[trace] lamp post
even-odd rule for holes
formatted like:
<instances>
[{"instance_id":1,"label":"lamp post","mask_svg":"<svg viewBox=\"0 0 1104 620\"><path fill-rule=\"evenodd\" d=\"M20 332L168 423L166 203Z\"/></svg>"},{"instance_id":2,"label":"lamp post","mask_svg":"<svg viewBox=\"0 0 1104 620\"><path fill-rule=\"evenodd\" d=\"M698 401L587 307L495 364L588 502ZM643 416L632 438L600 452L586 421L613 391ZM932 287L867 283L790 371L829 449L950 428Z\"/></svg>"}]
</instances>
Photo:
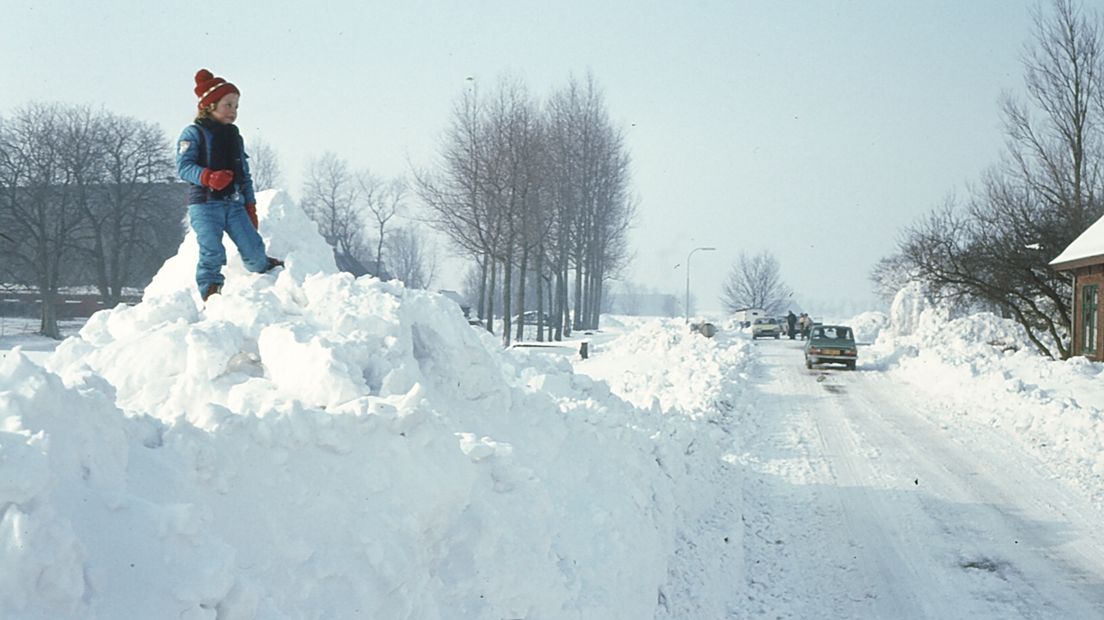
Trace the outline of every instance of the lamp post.
<instances>
[{"instance_id":1,"label":"lamp post","mask_svg":"<svg viewBox=\"0 0 1104 620\"><path fill-rule=\"evenodd\" d=\"M690 251L687 258L686 267L686 307L685 311L686 313L686 323L689 323L690 305L690 260L693 254L698 251L713 251L717 249L713 247L697 247Z\"/></svg>"}]
</instances>

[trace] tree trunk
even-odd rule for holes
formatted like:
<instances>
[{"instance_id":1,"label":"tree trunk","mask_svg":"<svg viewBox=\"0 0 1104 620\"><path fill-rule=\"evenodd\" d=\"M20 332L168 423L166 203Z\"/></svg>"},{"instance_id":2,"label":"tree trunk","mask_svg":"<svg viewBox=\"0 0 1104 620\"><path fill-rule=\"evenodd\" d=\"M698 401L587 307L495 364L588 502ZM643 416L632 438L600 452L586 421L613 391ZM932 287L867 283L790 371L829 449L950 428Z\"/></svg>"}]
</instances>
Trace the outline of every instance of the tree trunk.
<instances>
[{"instance_id":1,"label":"tree trunk","mask_svg":"<svg viewBox=\"0 0 1104 620\"><path fill-rule=\"evenodd\" d=\"M524 317L525 311L525 300L526 278L528 264L529 248L525 246L522 251L522 256L520 264L520 268L518 286L517 302L518 314L522 317L518 322L516 333L516 340L519 342L524 340L524 336L525 322Z\"/></svg>"},{"instance_id":2,"label":"tree trunk","mask_svg":"<svg viewBox=\"0 0 1104 620\"><path fill-rule=\"evenodd\" d=\"M488 255L489 261L491 266L490 273L490 281L487 298L487 307L486 328L488 332L493 333L494 307L494 301L496 284L497 268L497 262Z\"/></svg>"},{"instance_id":3,"label":"tree trunk","mask_svg":"<svg viewBox=\"0 0 1104 620\"><path fill-rule=\"evenodd\" d=\"M560 276L560 286L561 290L559 292L562 316L562 337L570 337L574 329L572 322L569 294L570 279L570 270L566 263Z\"/></svg>"},{"instance_id":4,"label":"tree trunk","mask_svg":"<svg viewBox=\"0 0 1104 620\"><path fill-rule=\"evenodd\" d=\"M544 342L544 331L545 327L544 316L543 291L544 287L543 274L543 248L538 250L536 261L536 268L535 270L537 279L536 286L536 293L537 297L536 301L538 317L537 334L537 342Z\"/></svg>"},{"instance_id":5,"label":"tree trunk","mask_svg":"<svg viewBox=\"0 0 1104 620\"><path fill-rule=\"evenodd\" d=\"M559 237L557 253L553 267L554 283L554 292L550 293L550 303L553 307L553 314L554 328L553 333L555 341L562 341L565 334L566 312L564 300L561 295L564 285L564 275L566 271L567 257L567 244L566 235L561 231Z\"/></svg>"},{"instance_id":6,"label":"tree trunk","mask_svg":"<svg viewBox=\"0 0 1104 620\"><path fill-rule=\"evenodd\" d=\"M482 263L479 265L480 269L480 283L478 304L477 311L477 315L480 320L485 320L486 316L485 312L487 289L488 267L489 260L486 254L484 254Z\"/></svg>"},{"instance_id":7,"label":"tree trunk","mask_svg":"<svg viewBox=\"0 0 1104 620\"><path fill-rule=\"evenodd\" d=\"M575 306L572 313L571 329L576 331L583 329L583 277L585 269L582 255L575 255Z\"/></svg>"},{"instance_id":8,"label":"tree trunk","mask_svg":"<svg viewBox=\"0 0 1104 620\"><path fill-rule=\"evenodd\" d=\"M588 297L590 298L589 311L587 318L587 329L596 329L598 318L601 311L600 288L600 282L597 269L592 267L592 271L588 276L589 284Z\"/></svg>"},{"instance_id":9,"label":"tree trunk","mask_svg":"<svg viewBox=\"0 0 1104 620\"><path fill-rule=\"evenodd\" d=\"M547 340L552 341L554 337L555 319L554 309L555 303L554 285L555 279L554 274L550 272L545 281L548 303L550 310L554 310L549 315L551 322L547 328Z\"/></svg>"},{"instance_id":10,"label":"tree trunk","mask_svg":"<svg viewBox=\"0 0 1104 620\"><path fill-rule=\"evenodd\" d=\"M377 243L376 260L376 264L375 268L377 277L381 280L383 280L384 271L382 261L382 251L384 243L384 228L383 224L380 224L379 229L379 239Z\"/></svg>"},{"instance_id":11,"label":"tree trunk","mask_svg":"<svg viewBox=\"0 0 1104 620\"><path fill-rule=\"evenodd\" d=\"M512 274L513 270L512 259L512 252L507 252L503 266L504 272L503 279L503 330L502 339L504 348L509 347L511 343L512 303Z\"/></svg>"},{"instance_id":12,"label":"tree trunk","mask_svg":"<svg viewBox=\"0 0 1104 620\"><path fill-rule=\"evenodd\" d=\"M60 332L57 321L57 307L58 295L56 286L44 286L41 290L40 334L47 337L57 340L61 339Z\"/></svg>"}]
</instances>

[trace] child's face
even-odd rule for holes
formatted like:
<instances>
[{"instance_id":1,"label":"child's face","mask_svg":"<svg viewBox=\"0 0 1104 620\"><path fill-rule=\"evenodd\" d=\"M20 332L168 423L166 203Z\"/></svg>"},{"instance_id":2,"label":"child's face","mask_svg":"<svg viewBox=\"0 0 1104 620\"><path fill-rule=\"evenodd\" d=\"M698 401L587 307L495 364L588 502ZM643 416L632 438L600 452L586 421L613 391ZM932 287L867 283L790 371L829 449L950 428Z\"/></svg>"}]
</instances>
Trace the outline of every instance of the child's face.
<instances>
[{"instance_id":1,"label":"child's face","mask_svg":"<svg viewBox=\"0 0 1104 620\"><path fill-rule=\"evenodd\" d=\"M236 120L239 101L239 95L234 93L230 93L220 99L217 103L214 110L211 115L214 119L223 124L231 124Z\"/></svg>"}]
</instances>

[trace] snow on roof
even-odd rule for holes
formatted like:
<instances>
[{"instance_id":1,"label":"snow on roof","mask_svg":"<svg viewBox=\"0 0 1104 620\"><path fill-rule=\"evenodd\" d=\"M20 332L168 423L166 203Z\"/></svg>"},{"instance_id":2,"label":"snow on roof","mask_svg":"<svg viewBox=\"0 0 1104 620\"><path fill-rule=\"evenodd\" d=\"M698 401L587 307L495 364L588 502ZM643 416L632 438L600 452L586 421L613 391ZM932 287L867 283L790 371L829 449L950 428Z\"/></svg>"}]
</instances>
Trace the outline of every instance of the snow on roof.
<instances>
[{"instance_id":1,"label":"snow on roof","mask_svg":"<svg viewBox=\"0 0 1104 620\"><path fill-rule=\"evenodd\" d=\"M1099 257L1104 263L1104 216L1093 224L1073 241L1061 254L1049 263L1051 267L1058 269L1067 269L1075 267L1080 262Z\"/></svg>"}]
</instances>

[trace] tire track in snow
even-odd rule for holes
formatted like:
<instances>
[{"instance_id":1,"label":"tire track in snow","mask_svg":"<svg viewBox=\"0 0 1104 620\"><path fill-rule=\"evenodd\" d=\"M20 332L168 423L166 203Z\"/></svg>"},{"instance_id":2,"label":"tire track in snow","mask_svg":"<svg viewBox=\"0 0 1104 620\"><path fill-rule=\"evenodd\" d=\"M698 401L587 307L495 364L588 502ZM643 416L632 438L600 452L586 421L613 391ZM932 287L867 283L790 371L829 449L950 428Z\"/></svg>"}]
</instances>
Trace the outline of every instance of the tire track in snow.
<instances>
[{"instance_id":1,"label":"tire track in snow","mask_svg":"<svg viewBox=\"0 0 1104 620\"><path fill-rule=\"evenodd\" d=\"M909 467L917 487L924 480L926 507L944 527L944 538L957 548L957 563L976 583L976 594L990 601L1002 601L1026 617L1104 617L1104 539L1098 531L1102 516L1089 503L1049 475L1043 465L993 428L961 421L953 428L931 419L932 406L907 387L872 372L852 377L855 423L886 450L902 456L889 464L896 467L899 476L909 477ZM941 411L946 418L954 412Z\"/></svg>"},{"instance_id":2,"label":"tire track in snow","mask_svg":"<svg viewBox=\"0 0 1104 620\"><path fill-rule=\"evenodd\" d=\"M745 548L748 600L742 609L734 610L732 617L855 618L886 616L887 607L899 611L900 606L887 606L885 579L870 560L849 503L837 481L834 465L815 418L831 399L806 373L801 363L800 343L785 342L759 346L762 364L756 377L760 396L752 406L755 415L743 432L746 436Z\"/></svg>"},{"instance_id":3,"label":"tire track in snow","mask_svg":"<svg viewBox=\"0 0 1104 620\"><path fill-rule=\"evenodd\" d=\"M1049 483L1031 458L995 436L980 435L974 446L955 441L952 434L922 414L928 404L908 388L873 372L805 371L795 342L758 345L763 363L756 378L760 399L753 407L758 416L746 427L745 534L747 601L732 617L758 616L839 618L868 617L914 618L1104 617L1104 582L1099 537L1090 527L1099 514ZM1068 532L1053 523L1054 517L1071 521Z\"/></svg>"},{"instance_id":4,"label":"tire track in snow","mask_svg":"<svg viewBox=\"0 0 1104 620\"><path fill-rule=\"evenodd\" d=\"M831 465L839 492L837 499L842 505L846 528L851 538L858 543L863 564L873 569L876 576L875 609L879 618L952 618L958 613L954 607L949 607L945 594L954 589L950 580L940 571L932 571L927 563L922 536L916 536L925 529L912 516L910 503L895 494L885 492L885 484L870 457L870 449L860 449L860 444L849 424L846 390L825 389L829 396L813 416L825 457ZM834 376L820 387L831 388L838 385ZM945 596L929 596L938 591ZM824 378L825 374L816 374L817 379Z\"/></svg>"}]
</instances>

